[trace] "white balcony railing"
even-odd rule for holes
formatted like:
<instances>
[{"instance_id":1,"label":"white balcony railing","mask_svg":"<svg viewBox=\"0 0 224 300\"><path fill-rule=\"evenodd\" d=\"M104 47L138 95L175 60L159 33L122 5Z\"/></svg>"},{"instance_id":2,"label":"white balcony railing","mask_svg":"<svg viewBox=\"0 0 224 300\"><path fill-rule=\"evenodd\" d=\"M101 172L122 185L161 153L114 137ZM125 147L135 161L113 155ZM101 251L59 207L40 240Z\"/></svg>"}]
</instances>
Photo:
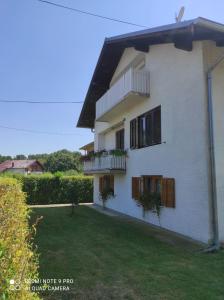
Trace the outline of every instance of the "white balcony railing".
<instances>
[{"instance_id":1,"label":"white balcony railing","mask_svg":"<svg viewBox=\"0 0 224 300\"><path fill-rule=\"evenodd\" d=\"M120 173L121 172L125 172L126 168L126 156L124 155L122 156L106 155L98 158L99 157L92 158L92 159L88 161L84 161L84 166L83 166L85 174L86 173L108 173L112 171L112 172L116 173L116 172Z\"/></svg>"},{"instance_id":2,"label":"white balcony railing","mask_svg":"<svg viewBox=\"0 0 224 300\"><path fill-rule=\"evenodd\" d=\"M150 85L149 72L139 70L135 70L131 67L127 72L123 74L119 80L96 102L96 120L100 120L102 116L111 110L130 95L134 94L135 95L142 96L146 97L149 96L150 89ZM137 103L138 96L135 100Z\"/></svg>"}]
</instances>

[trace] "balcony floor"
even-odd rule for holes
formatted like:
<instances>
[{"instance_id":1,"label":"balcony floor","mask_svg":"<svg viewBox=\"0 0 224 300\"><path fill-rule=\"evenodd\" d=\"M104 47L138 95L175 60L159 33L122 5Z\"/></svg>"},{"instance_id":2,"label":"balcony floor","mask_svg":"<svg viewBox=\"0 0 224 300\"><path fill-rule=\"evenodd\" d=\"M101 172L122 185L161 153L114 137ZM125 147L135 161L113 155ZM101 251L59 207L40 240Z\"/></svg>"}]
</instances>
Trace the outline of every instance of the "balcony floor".
<instances>
[{"instance_id":1,"label":"balcony floor","mask_svg":"<svg viewBox=\"0 0 224 300\"><path fill-rule=\"evenodd\" d=\"M86 175L97 174L125 174L126 172L126 170L122 169L103 169L101 170L84 170L84 174Z\"/></svg>"},{"instance_id":2,"label":"balcony floor","mask_svg":"<svg viewBox=\"0 0 224 300\"><path fill-rule=\"evenodd\" d=\"M137 93L131 92L130 92L119 102L114 106L97 118L96 117L96 121L103 122L108 122L112 120L119 115L124 113L128 110L132 108L140 103L149 97L149 95L145 95Z\"/></svg>"}]
</instances>

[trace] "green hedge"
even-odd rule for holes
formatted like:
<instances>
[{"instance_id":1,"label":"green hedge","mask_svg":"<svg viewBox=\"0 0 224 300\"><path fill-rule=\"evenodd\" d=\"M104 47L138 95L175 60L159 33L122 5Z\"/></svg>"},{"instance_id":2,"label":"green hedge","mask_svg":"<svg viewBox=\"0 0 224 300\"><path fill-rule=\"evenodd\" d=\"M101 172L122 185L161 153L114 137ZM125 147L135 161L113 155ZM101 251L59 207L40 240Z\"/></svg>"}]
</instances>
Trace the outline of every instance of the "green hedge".
<instances>
[{"instance_id":1,"label":"green hedge","mask_svg":"<svg viewBox=\"0 0 224 300\"><path fill-rule=\"evenodd\" d=\"M46 175L35 176L29 175L31 176L20 176L20 180L22 181L23 190L27 195L27 204L47 204L70 203L78 203L93 202L93 178L85 176L56 176Z\"/></svg>"},{"instance_id":2,"label":"green hedge","mask_svg":"<svg viewBox=\"0 0 224 300\"><path fill-rule=\"evenodd\" d=\"M36 255L32 250L31 236L32 232L28 225L29 211L26 204L25 195L21 190L21 186L16 179L10 178L0 178L0 299L15 300L22 300L39 299L38 295L29 290L30 286L28 280L36 279L38 275L37 272L38 264ZM12 279L15 283L13 284Z\"/></svg>"}]
</instances>

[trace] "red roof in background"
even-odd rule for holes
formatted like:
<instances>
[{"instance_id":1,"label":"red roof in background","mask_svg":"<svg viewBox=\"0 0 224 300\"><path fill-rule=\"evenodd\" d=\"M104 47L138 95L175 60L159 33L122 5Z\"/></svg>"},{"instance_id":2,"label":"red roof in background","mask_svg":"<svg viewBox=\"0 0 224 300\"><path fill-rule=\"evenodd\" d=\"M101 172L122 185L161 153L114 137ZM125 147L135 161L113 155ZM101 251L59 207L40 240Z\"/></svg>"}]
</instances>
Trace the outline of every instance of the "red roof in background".
<instances>
[{"instance_id":1,"label":"red roof in background","mask_svg":"<svg viewBox=\"0 0 224 300\"><path fill-rule=\"evenodd\" d=\"M42 165L36 160L8 160L0 164L0 172L2 172L8 169L23 169L31 167L32 165L36 163L40 165L42 168Z\"/></svg>"}]
</instances>

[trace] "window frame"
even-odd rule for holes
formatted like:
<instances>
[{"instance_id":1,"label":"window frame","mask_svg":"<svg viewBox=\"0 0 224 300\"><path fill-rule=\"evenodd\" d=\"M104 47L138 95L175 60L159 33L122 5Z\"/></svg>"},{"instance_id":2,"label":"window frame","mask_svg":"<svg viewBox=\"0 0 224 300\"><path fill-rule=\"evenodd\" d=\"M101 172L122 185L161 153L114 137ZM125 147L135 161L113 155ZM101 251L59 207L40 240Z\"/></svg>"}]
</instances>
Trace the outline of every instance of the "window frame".
<instances>
[{"instance_id":1,"label":"window frame","mask_svg":"<svg viewBox=\"0 0 224 300\"><path fill-rule=\"evenodd\" d=\"M176 208L176 189L175 178L165 177L162 176L164 175L142 175L138 177L133 177L131 178L132 182L132 198L135 199L139 199L140 195L145 193L148 192L159 192L155 190L156 182L158 179L160 182L160 191L159 191L161 198L160 206L162 207L171 208ZM154 181L153 185L154 189L147 191L145 188L145 184L144 180L146 179L149 178L153 180L151 181Z\"/></svg>"},{"instance_id":2,"label":"window frame","mask_svg":"<svg viewBox=\"0 0 224 300\"><path fill-rule=\"evenodd\" d=\"M143 194L148 192L151 193L159 193L162 199L162 184L163 176L161 175L143 175L141 176L142 182L141 191ZM147 188L146 187L145 180L146 180L149 179L152 181L152 186L150 183L151 187L150 185L150 191L145 189ZM159 181L160 183L160 192L156 191L156 181ZM161 206L163 206L162 202L161 201Z\"/></svg>"},{"instance_id":3,"label":"window frame","mask_svg":"<svg viewBox=\"0 0 224 300\"><path fill-rule=\"evenodd\" d=\"M161 109L161 105L160 105L149 111L135 118L130 121L130 149L139 149L152 146L157 145L162 143L162 138ZM147 131L146 130L148 125L147 120L151 120L149 121L149 125L150 123L152 128L149 135L147 135ZM160 122L158 123L153 122L156 118L156 114L158 111L160 112L159 117ZM152 142L147 142L148 138ZM158 131L159 133L158 137L157 135ZM140 121L143 120L143 123Z\"/></svg>"}]
</instances>

